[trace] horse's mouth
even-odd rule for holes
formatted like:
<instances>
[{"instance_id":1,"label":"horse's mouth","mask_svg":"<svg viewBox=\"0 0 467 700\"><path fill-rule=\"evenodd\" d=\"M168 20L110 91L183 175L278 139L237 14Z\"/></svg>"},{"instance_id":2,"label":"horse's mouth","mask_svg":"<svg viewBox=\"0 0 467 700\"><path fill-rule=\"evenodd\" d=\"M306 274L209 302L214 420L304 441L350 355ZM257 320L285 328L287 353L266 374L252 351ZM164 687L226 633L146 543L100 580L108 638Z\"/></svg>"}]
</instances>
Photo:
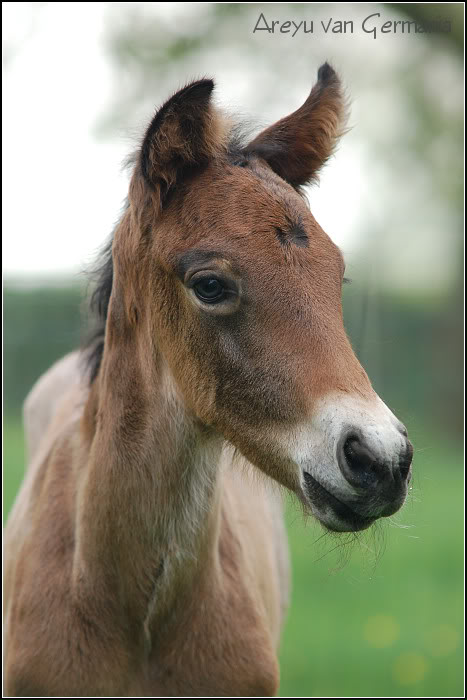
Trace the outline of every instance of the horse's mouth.
<instances>
[{"instance_id":1,"label":"horse's mouth","mask_svg":"<svg viewBox=\"0 0 467 700\"><path fill-rule=\"evenodd\" d=\"M356 512L350 507L335 497L308 473L307 471L303 470L306 489L306 495L313 508L313 512L322 524L329 530L339 532L353 532L363 530L371 526L377 518L364 516Z\"/></svg>"}]
</instances>

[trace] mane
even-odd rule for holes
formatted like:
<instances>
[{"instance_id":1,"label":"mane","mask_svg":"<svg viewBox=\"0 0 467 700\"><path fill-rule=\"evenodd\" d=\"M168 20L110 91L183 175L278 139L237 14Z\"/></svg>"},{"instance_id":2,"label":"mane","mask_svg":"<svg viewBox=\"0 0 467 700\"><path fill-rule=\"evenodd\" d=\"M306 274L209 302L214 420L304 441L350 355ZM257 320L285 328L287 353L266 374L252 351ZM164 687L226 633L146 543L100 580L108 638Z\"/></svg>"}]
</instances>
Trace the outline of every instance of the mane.
<instances>
[{"instance_id":1,"label":"mane","mask_svg":"<svg viewBox=\"0 0 467 700\"><path fill-rule=\"evenodd\" d=\"M113 267L112 248L115 228L100 252L94 267L89 271L89 276L95 285L90 298L89 307L92 328L85 342L84 347L85 370L89 377L89 383L93 383L99 372L103 354L107 316L113 281ZM128 209L130 203L126 200L122 214Z\"/></svg>"},{"instance_id":2,"label":"mane","mask_svg":"<svg viewBox=\"0 0 467 700\"><path fill-rule=\"evenodd\" d=\"M109 238L100 251L95 264L89 271L88 275L94 287L89 301L89 313L91 330L88 334L84 344L84 367L91 385L98 375L102 360L104 347L107 316L113 281L113 267L112 248L115 231L121 219L130 206L127 198L122 209L121 215ZM229 162L236 165L242 165L247 159L246 145L251 138L251 133L254 128L253 124L247 121L240 125L232 125L229 141L227 148L227 157ZM129 155L124 164L125 169L130 169L138 165L139 149Z\"/></svg>"}]
</instances>

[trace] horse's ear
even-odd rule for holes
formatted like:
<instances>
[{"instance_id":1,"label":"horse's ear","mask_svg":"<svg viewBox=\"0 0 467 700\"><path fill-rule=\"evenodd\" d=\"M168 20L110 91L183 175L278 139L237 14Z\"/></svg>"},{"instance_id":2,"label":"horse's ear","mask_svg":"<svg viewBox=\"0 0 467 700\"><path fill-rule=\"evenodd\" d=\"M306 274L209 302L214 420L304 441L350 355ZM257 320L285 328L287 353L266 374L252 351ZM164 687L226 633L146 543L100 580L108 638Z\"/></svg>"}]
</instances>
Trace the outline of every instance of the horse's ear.
<instances>
[{"instance_id":1,"label":"horse's ear","mask_svg":"<svg viewBox=\"0 0 467 700\"><path fill-rule=\"evenodd\" d=\"M264 159L275 172L294 187L298 187L315 179L320 168L332 154L338 139L342 133L345 125L346 106L340 81L335 71L327 62L318 69L318 80L304 104L296 111L263 131L250 143L246 150Z\"/></svg>"},{"instance_id":2,"label":"horse's ear","mask_svg":"<svg viewBox=\"0 0 467 700\"><path fill-rule=\"evenodd\" d=\"M211 79L202 79L188 85L173 95L157 112L147 130L140 150L139 159L140 172L146 184L159 195L162 202L169 189L189 171L206 163L219 148L223 140L222 129L222 118L217 115L211 100L214 84Z\"/></svg>"}]
</instances>

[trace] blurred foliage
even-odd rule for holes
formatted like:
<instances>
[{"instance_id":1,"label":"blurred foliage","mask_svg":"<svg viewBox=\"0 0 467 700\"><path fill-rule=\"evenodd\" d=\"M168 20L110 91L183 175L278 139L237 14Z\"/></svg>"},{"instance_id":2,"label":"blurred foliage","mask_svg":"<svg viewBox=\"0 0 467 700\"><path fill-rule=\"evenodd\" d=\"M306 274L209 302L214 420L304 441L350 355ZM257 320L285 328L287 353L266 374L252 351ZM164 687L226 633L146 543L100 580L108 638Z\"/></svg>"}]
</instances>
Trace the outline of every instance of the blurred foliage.
<instances>
[{"instance_id":1,"label":"blurred foliage","mask_svg":"<svg viewBox=\"0 0 467 700\"><path fill-rule=\"evenodd\" d=\"M433 429L458 441L462 440L464 427L463 416L463 384L462 365L463 359L461 314L463 298L454 291L446 299L428 300L394 294L384 294L376 288L355 285L355 289L344 289L344 318L346 327L356 353L367 372L376 391L410 430L412 424L423 423L426 430Z\"/></svg>"},{"instance_id":2,"label":"blurred foliage","mask_svg":"<svg viewBox=\"0 0 467 700\"><path fill-rule=\"evenodd\" d=\"M145 104L149 95L159 95L167 78L167 74L173 75L174 70L193 55L211 48L219 48L223 40L222 33L218 31L220 22L235 17L245 12L241 3L205 3L210 8L201 8L194 14L188 7L185 13L180 13L180 21L174 24L160 15L148 15L139 7L126 7L124 13L111 5L108 12L106 42L108 51L119 80L119 87L115 94L115 102L100 125L101 134L119 127L127 127L136 121L135 114L139 105Z\"/></svg>"},{"instance_id":3,"label":"blurred foliage","mask_svg":"<svg viewBox=\"0 0 467 700\"><path fill-rule=\"evenodd\" d=\"M464 48L464 10L463 3L384 3L389 7L394 7L397 11L422 24L436 17L446 18L452 20L450 33L446 35L446 40L451 42L462 56Z\"/></svg>"},{"instance_id":4,"label":"blurred foliage","mask_svg":"<svg viewBox=\"0 0 467 700\"><path fill-rule=\"evenodd\" d=\"M8 288L4 289L4 412L10 416L19 417L22 403L36 380L58 359L80 344L82 335L81 312L82 289L78 286L64 287Z\"/></svg>"}]
</instances>

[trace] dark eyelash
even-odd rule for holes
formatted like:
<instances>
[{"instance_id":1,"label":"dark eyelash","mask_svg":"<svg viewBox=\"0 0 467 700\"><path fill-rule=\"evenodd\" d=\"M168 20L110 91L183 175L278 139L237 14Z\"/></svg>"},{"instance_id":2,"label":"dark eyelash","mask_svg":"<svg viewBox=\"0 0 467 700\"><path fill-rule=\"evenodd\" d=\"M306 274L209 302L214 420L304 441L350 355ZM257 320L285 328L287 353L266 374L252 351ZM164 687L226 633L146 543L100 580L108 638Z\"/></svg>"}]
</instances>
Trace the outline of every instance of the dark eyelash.
<instances>
[{"instance_id":1,"label":"dark eyelash","mask_svg":"<svg viewBox=\"0 0 467 700\"><path fill-rule=\"evenodd\" d=\"M352 283L352 279L350 278L344 277L343 280L343 284L348 284Z\"/></svg>"}]
</instances>

